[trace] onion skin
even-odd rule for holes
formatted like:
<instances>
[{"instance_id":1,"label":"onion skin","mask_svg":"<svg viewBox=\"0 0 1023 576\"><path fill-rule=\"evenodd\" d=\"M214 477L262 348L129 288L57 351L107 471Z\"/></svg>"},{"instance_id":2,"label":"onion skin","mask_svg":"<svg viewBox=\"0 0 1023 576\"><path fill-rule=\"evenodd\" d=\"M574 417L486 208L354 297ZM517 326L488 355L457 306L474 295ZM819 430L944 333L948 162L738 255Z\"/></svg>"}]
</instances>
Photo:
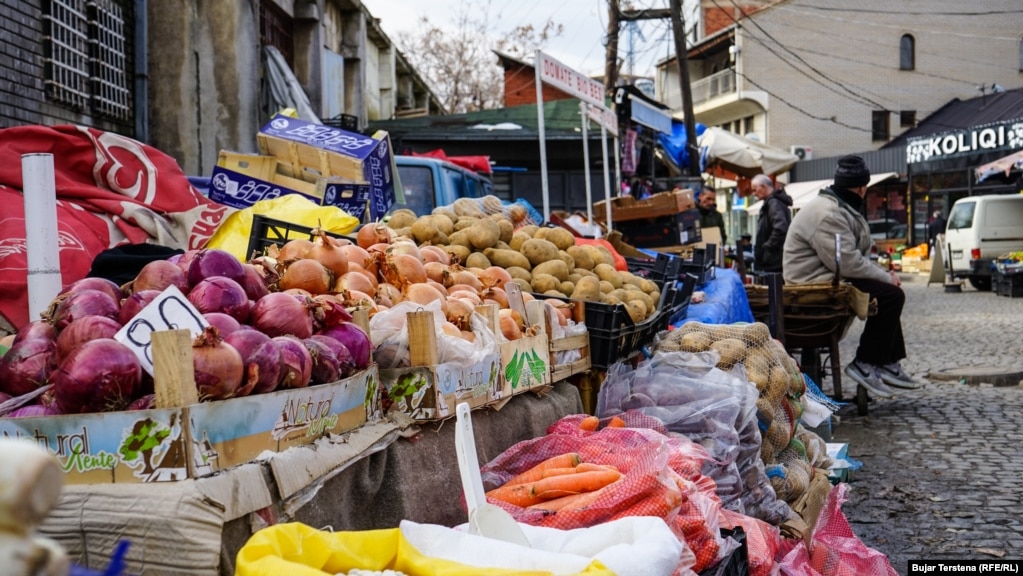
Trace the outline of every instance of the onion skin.
<instances>
[{"instance_id":1,"label":"onion skin","mask_svg":"<svg viewBox=\"0 0 1023 576\"><path fill-rule=\"evenodd\" d=\"M113 338L122 326L118 321L99 316L87 316L75 320L62 331L56 340L56 360L59 364L76 348L85 342L100 338Z\"/></svg>"},{"instance_id":2,"label":"onion skin","mask_svg":"<svg viewBox=\"0 0 1023 576\"><path fill-rule=\"evenodd\" d=\"M211 276L194 285L188 295L188 300L203 314L218 312L226 314L232 317L240 323L247 321L251 311L251 305L247 295L239 283L227 277L217 276Z\"/></svg>"},{"instance_id":3,"label":"onion skin","mask_svg":"<svg viewBox=\"0 0 1023 576\"><path fill-rule=\"evenodd\" d=\"M56 354L57 348L54 340L39 338L34 338L21 341L14 345L0 360L0 391L14 397L23 395L33 391L45 384L51 373L57 366Z\"/></svg>"},{"instance_id":4,"label":"onion skin","mask_svg":"<svg viewBox=\"0 0 1023 576\"><path fill-rule=\"evenodd\" d=\"M310 337L304 340L303 343L309 352L312 359L312 367L311 372L310 385L324 384L338 381L340 378L340 364L336 354L324 343Z\"/></svg>"},{"instance_id":5,"label":"onion skin","mask_svg":"<svg viewBox=\"0 0 1023 576\"><path fill-rule=\"evenodd\" d=\"M253 264L243 264L245 276L241 285L250 300L255 301L269 293L268 286L268 282L262 270L264 269Z\"/></svg>"},{"instance_id":6,"label":"onion skin","mask_svg":"<svg viewBox=\"0 0 1023 576\"><path fill-rule=\"evenodd\" d=\"M368 336L360 327L353 323L348 322L344 322L338 325L322 331L318 333L320 334L331 337L337 340L348 349L352 356L355 366L359 370L363 370L369 366L371 359L372 345Z\"/></svg>"},{"instance_id":7,"label":"onion skin","mask_svg":"<svg viewBox=\"0 0 1023 576\"><path fill-rule=\"evenodd\" d=\"M332 337L320 334L316 334L306 340L311 340L319 342L331 350L337 359L339 367L339 378L341 379L350 377L359 372L351 353L341 342Z\"/></svg>"},{"instance_id":8,"label":"onion skin","mask_svg":"<svg viewBox=\"0 0 1023 576\"><path fill-rule=\"evenodd\" d=\"M349 262L351 269L351 264L357 265L365 269L370 258L369 252L365 249L357 245L352 244L339 247L339 248L346 256Z\"/></svg>"},{"instance_id":9,"label":"onion skin","mask_svg":"<svg viewBox=\"0 0 1023 576\"><path fill-rule=\"evenodd\" d=\"M315 304L314 311L314 329L318 330L339 324L339 323L353 320L352 316L346 309L342 300L335 295L322 294L313 297L312 299Z\"/></svg>"},{"instance_id":10,"label":"onion skin","mask_svg":"<svg viewBox=\"0 0 1023 576\"><path fill-rule=\"evenodd\" d=\"M116 301L120 301L124 296L120 287L114 282L106 278L94 277L87 277L74 282L59 294L58 297L63 295L70 294L84 290L97 290L107 293Z\"/></svg>"},{"instance_id":11,"label":"onion skin","mask_svg":"<svg viewBox=\"0 0 1023 576\"><path fill-rule=\"evenodd\" d=\"M207 322L211 325L217 328L219 334L225 338L229 335L241 329L241 324L233 317L227 314L219 312L210 312L203 315Z\"/></svg>"},{"instance_id":12,"label":"onion skin","mask_svg":"<svg viewBox=\"0 0 1023 576\"><path fill-rule=\"evenodd\" d=\"M334 286L334 280L333 273L317 260L307 258L294 261L288 265L281 277L279 283L280 289L285 290L296 288L304 290L314 295L329 292Z\"/></svg>"},{"instance_id":13,"label":"onion skin","mask_svg":"<svg viewBox=\"0 0 1023 576\"><path fill-rule=\"evenodd\" d=\"M302 339L291 336L280 336L272 338L280 353L283 366L279 388L303 388L308 386L311 380L313 360Z\"/></svg>"},{"instance_id":14,"label":"onion skin","mask_svg":"<svg viewBox=\"0 0 1023 576\"><path fill-rule=\"evenodd\" d=\"M278 256L279 261L286 264L291 261L305 258L313 245L312 241L302 238L298 238L287 241L280 249Z\"/></svg>"},{"instance_id":15,"label":"onion skin","mask_svg":"<svg viewBox=\"0 0 1023 576\"><path fill-rule=\"evenodd\" d=\"M54 406L49 407L37 404L23 406L7 414L5 417L10 418L37 417L44 417L58 415L62 413Z\"/></svg>"},{"instance_id":16,"label":"onion skin","mask_svg":"<svg viewBox=\"0 0 1023 576\"><path fill-rule=\"evenodd\" d=\"M307 306L290 294L278 292L268 294L256 302L251 314L251 326L271 337L291 335L301 339L310 337L313 332L313 318Z\"/></svg>"},{"instance_id":17,"label":"onion skin","mask_svg":"<svg viewBox=\"0 0 1023 576\"><path fill-rule=\"evenodd\" d=\"M280 381L283 369L283 365L279 349L269 336L252 328L244 328L225 337L225 342L237 350L242 358L244 370L243 382L236 396L267 393L276 389Z\"/></svg>"},{"instance_id":18,"label":"onion skin","mask_svg":"<svg viewBox=\"0 0 1023 576\"><path fill-rule=\"evenodd\" d=\"M147 410L156 408L155 398L155 394L146 394L132 402L126 409L128 411L132 411Z\"/></svg>"},{"instance_id":19,"label":"onion skin","mask_svg":"<svg viewBox=\"0 0 1023 576\"><path fill-rule=\"evenodd\" d=\"M131 293L147 290L155 290L160 292L173 285L183 293L187 293L189 288L188 278L179 266L165 260L156 260L148 263L144 266L130 285Z\"/></svg>"},{"instance_id":20,"label":"onion skin","mask_svg":"<svg viewBox=\"0 0 1023 576\"><path fill-rule=\"evenodd\" d=\"M217 276L229 278L240 285L244 280L245 272L240 261L230 253L219 249L203 249L194 255L189 264L187 275L188 285L193 287L208 278Z\"/></svg>"},{"instance_id":21,"label":"onion skin","mask_svg":"<svg viewBox=\"0 0 1023 576\"><path fill-rule=\"evenodd\" d=\"M157 297L162 293L156 290L142 290L135 292L126 298L122 300L118 316L118 320L122 326L131 321L137 314Z\"/></svg>"},{"instance_id":22,"label":"onion skin","mask_svg":"<svg viewBox=\"0 0 1023 576\"><path fill-rule=\"evenodd\" d=\"M350 269L350 271L338 278L334 288L334 292L342 292L350 290L356 290L367 294L375 298L378 283L367 272Z\"/></svg>"},{"instance_id":23,"label":"onion skin","mask_svg":"<svg viewBox=\"0 0 1023 576\"><path fill-rule=\"evenodd\" d=\"M306 257L315 260L332 272L334 277L337 278L347 273L349 268L347 256L334 241L321 230L319 233L319 237L315 240Z\"/></svg>"},{"instance_id":24,"label":"onion skin","mask_svg":"<svg viewBox=\"0 0 1023 576\"><path fill-rule=\"evenodd\" d=\"M225 343L215 327L209 326L194 340L192 348L195 379L200 401L227 399L233 397L241 384L243 376L243 364L241 355L236 349Z\"/></svg>"},{"instance_id":25,"label":"onion skin","mask_svg":"<svg viewBox=\"0 0 1023 576\"><path fill-rule=\"evenodd\" d=\"M386 255L380 268L382 276L389 283L402 289L412 284L424 283L428 279L424 264L417 257L406 254Z\"/></svg>"},{"instance_id":26,"label":"onion skin","mask_svg":"<svg viewBox=\"0 0 1023 576\"><path fill-rule=\"evenodd\" d=\"M383 223L371 223L362 226L358 231L356 235L356 239L358 246L364 249L368 249L375 244L383 243L390 244L393 240L395 236L394 231Z\"/></svg>"},{"instance_id":27,"label":"onion skin","mask_svg":"<svg viewBox=\"0 0 1023 576\"><path fill-rule=\"evenodd\" d=\"M12 342L12 346L24 340L29 339L42 338L54 340L57 335L55 328L49 322L42 320L36 320L27 324L20 329Z\"/></svg>"},{"instance_id":28,"label":"onion skin","mask_svg":"<svg viewBox=\"0 0 1023 576\"><path fill-rule=\"evenodd\" d=\"M105 292L89 289L85 289L75 292L70 292L64 297L59 297L54 301L55 305L54 310L51 316L52 322L58 333L77 318L91 315L102 316L117 320L119 316L120 302Z\"/></svg>"},{"instance_id":29,"label":"onion skin","mask_svg":"<svg viewBox=\"0 0 1023 576\"><path fill-rule=\"evenodd\" d=\"M65 414L75 414L122 410L136 397L141 377L142 369L133 351L114 339L98 339L84 343L72 352L51 375L55 399L59 410Z\"/></svg>"}]
</instances>

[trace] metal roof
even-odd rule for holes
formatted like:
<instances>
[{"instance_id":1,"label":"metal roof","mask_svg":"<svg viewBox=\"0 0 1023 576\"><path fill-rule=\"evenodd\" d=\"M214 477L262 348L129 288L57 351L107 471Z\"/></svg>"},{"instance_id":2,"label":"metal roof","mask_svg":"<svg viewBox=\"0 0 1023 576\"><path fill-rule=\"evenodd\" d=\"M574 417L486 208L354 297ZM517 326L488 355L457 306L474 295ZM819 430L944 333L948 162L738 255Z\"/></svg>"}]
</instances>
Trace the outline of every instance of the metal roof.
<instances>
[{"instance_id":1,"label":"metal roof","mask_svg":"<svg viewBox=\"0 0 1023 576\"><path fill-rule=\"evenodd\" d=\"M1023 87L987 94L967 100L954 99L949 102L919 122L917 126L905 132L882 147L891 148L904 147L910 139L920 137L1015 119L1023 118Z\"/></svg>"}]
</instances>

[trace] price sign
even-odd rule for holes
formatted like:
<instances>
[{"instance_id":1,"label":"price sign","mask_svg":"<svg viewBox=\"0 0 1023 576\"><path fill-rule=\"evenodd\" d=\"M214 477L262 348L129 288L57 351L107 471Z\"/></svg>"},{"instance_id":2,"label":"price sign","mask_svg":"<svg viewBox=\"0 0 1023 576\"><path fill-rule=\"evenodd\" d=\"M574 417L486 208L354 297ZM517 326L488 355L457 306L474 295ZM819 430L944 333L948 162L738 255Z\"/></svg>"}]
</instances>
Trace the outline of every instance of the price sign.
<instances>
[{"instance_id":1,"label":"price sign","mask_svg":"<svg viewBox=\"0 0 1023 576\"><path fill-rule=\"evenodd\" d=\"M144 370L152 376L154 371L151 336L153 332L182 329L189 329L193 339L201 334L209 324L203 315L188 300L181 291L171 285L130 320L115 334L114 338L129 347L138 358Z\"/></svg>"}]
</instances>

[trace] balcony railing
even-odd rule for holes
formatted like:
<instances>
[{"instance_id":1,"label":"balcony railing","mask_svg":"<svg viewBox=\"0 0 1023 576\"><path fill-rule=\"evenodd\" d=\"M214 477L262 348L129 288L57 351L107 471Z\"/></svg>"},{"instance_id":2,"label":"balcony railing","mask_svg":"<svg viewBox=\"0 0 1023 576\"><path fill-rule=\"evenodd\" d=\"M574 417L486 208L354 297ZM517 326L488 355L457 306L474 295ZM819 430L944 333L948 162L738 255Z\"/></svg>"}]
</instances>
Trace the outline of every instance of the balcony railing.
<instances>
[{"instance_id":1,"label":"balcony railing","mask_svg":"<svg viewBox=\"0 0 1023 576\"><path fill-rule=\"evenodd\" d=\"M692 99L694 104L699 104L719 96L736 92L735 70L729 69L711 75L696 81L691 84Z\"/></svg>"}]
</instances>

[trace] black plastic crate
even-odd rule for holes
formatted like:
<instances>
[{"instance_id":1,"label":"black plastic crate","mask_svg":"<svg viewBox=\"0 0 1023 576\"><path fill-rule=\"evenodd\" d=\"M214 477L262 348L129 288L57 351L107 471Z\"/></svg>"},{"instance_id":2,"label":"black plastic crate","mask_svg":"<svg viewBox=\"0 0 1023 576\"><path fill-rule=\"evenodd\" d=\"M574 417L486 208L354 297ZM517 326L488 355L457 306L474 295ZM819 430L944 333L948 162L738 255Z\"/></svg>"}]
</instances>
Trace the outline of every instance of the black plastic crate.
<instances>
[{"instance_id":1,"label":"black plastic crate","mask_svg":"<svg viewBox=\"0 0 1023 576\"><path fill-rule=\"evenodd\" d=\"M684 259L662 253L655 258L648 259L632 258L626 258L627 265L633 274L652 280L662 287L668 278L683 282L686 273L692 275L696 278L696 284L701 285L715 278L715 266L714 255L716 251L716 245L708 244L706 248L695 248L691 259Z\"/></svg>"},{"instance_id":2,"label":"black plastic crate","mask_svg":"<svg viewBox=\"0 0 1023 576\"><path fill-rule=\"evenodd\" d=\"M996 294L1013 298L1023 297L1023 273L1015 273L1007 274L997 271L995 271L992 277L992 287Z\"/></svg>"},{"instance_id":3,"label":"black plastic crate","mask_svg":"<svg viewBox=\"0 0 1023 576\"><path fill-rule=\"evenodd\" d=\"M278 220L259 215L254 215L251 229L249 242L246 253L248 259L254 255L262 255L270 245L275 244L279 247L290 240L301 238L312 240L314 237L312 228L301 225ZM355 242L355 238L333 233L327 232L328 236L341 239L346 239Z\"/></svg>"}]
</instances>

